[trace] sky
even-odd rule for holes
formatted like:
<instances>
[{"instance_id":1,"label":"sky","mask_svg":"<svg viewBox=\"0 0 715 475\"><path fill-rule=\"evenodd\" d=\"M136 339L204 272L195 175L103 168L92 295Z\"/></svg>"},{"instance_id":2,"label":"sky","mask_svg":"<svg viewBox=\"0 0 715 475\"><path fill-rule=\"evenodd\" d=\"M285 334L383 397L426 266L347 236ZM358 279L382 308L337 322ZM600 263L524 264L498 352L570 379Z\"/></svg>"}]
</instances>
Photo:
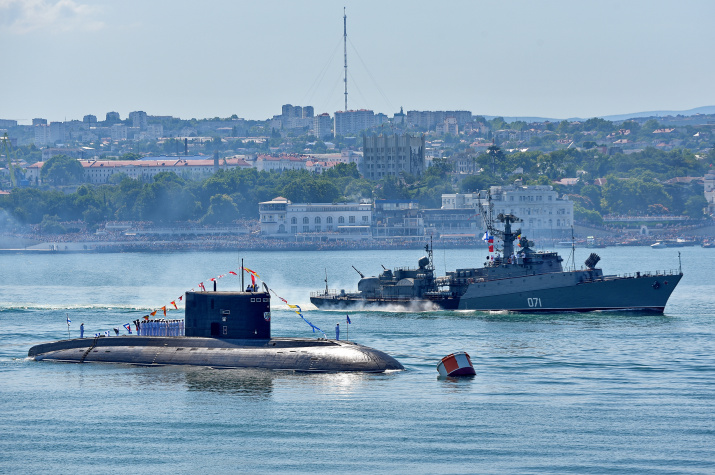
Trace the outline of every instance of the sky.
<instances>
[{"instance_id":1,"label":"sky","mask_svg":"<svg viewBox=\"0 0 715 475\"><path fill-rule=\"evenodd\" d=\"M715 104L715 63L713 59L715 4L712 0L658 1L476 1L354 1L126 0L0 0L0 48L3 60L0 69L0 119L14 119L25 125L38 116L52 121L78 119L89 113L103 120L107 111L117 111L124 120L130 111L142 110L151 115L171 115L182 119L236 116L260 121L281 113L282 104L312 105L317 113L343 110L343 6L347 11L348 109L371 109L391 116L400 110L470 110L473 114L562 118L587 117L657 110L683 110Z\"/></svg>"}]
</instances>

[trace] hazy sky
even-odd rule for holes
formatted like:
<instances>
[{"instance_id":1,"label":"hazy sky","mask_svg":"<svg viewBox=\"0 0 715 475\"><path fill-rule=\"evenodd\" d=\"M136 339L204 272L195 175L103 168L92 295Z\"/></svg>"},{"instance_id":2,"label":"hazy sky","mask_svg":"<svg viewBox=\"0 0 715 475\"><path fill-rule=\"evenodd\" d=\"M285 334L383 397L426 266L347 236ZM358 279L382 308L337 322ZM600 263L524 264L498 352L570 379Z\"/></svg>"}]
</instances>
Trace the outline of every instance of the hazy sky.
<instances>
[{"instance_id":1,"label":"hazy sky","mask_svg":"<svg viewBox=\"0 0 715 475\"><path fill-rule=\"evenodd\" d=\"M123 119L132 110L143 110L152 115L171 115L187 119L236 115L249 119L265 119L280 113L281 104L313 105L317 114L343 109L343 6L347 7L348 23L349 109L368 108L391 115L402 106L407 110L469 110L476 114L513 116L584 117L655 110L680 110L715 104L715 26L715 1L700 1L452 1L254 1L220 0L194 1L0 0L0 93L0 118L26 122L36 116L51 120L78 119L93 113L102 121L107 111L118 111Z\"/></svg>"}]
</instances>

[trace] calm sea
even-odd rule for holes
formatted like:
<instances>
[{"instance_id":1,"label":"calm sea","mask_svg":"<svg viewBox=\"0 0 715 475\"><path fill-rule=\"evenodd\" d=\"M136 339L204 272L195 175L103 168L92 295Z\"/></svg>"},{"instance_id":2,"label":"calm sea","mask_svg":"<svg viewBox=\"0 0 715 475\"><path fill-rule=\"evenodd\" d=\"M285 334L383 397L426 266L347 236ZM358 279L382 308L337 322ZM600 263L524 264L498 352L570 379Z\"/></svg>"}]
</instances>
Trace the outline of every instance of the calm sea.
<instances>
[{"instance_id":1,"label":"calm sea","mask_svg":"<svg viewBox=\"0 0 715 475\"><path fill-rule=\"evenodd\" d=\"M685 275L662 316L614 312L585 314L515 315L496 313L351 311L350 339L388 352L403 363L407 371L380 375L321 374L173 367L145 368L120 365L41 363L29 361L26 353L33 344L67 337L66 315L74 338L82 321L88 334L120 326L170 302L199 282L238 268L240 257L282 297L309 308L309 291L324 288L326 269L330 288L354 289L359 278L350 265L372 276L385 267L416 265L420 251L191 253L78 255L2 255L0 264L0 473L205 473L210 472L551 473L715 473L715 249L682 248L682 267ZM601 265L606 274L678 268L678 251L637 248L601 248ZM439 380L436 365L441 357L458 349L469 352L478 374L473 379ZM273 336L315 337L306 323L273 300ZM440 275L448 268L482 265L485 251L435 250L435 264ZM307 310L304 315L332 337L337 321L344 330L345 313ZM219 290L237 289L240 281L234 276L219 280ZM580 267L590 251L576 250Z\"/></svg>"}]
</instances>

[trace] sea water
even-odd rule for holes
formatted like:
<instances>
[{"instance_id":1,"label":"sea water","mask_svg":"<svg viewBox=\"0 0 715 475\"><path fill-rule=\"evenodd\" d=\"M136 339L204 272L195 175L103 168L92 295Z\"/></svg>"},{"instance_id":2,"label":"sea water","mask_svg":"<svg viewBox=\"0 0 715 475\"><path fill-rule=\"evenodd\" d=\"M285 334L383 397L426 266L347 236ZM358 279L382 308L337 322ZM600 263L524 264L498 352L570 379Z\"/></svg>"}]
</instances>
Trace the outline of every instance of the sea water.
<instances>
[{"instance_id":1,"label":"sea water","mask_svg":"<svg viewBox=\"0 0 715 475\"><path fill-rule=\"evenodd\" d=\"M225 473L230 472L529 473L714 473L715 465L715 249L681 248L684 277L662 315L615 312L540 314L428 311L352 310L348 328L345 311L318 311L309 304L309 292L329 288L353 290L359 278L352 265L367 275L376 275L384 267L415 266L423 251L239 252L2 255L0 264L0 473ZM170 303L199 283L226 273L218 282L218 290L239 290L242 280L227 273L238 268L241 259L280 296L304 309L304 316L333 339L339 322L342 336L395 356L407 370L383 374L316 374L189 367L139 367L115 364L71 364L29 361L26 356L31 345L68 337L67 317L71 336L78 337L80 322L85 324L85 337L119 328L155 309L168 305L167 318L182 318ZM678 250L634 247L598 249L605 274L678 269ZM273 336L318 337L304 321L275 298L271 300ZM469 352L478 375L467 379L439 379L436 367L441 357L460 349ZM433 258L438 275L458 267L481 266L485 250L436 250ZM576 260L579 268L590 251L577 249Z\"/></svg>"}]
</instances>

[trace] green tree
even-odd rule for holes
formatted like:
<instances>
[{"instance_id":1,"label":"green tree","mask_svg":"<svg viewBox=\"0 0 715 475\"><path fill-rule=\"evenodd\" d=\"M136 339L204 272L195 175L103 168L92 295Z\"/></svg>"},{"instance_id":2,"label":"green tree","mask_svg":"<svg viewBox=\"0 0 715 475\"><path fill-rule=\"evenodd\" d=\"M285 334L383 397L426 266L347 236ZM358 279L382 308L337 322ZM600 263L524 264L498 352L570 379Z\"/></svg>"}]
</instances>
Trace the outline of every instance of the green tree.
<instances>
[{"instance_id":1,"label":"green tree","mask_svg":"<svg viewBox=\"0 0 715 475\"><path fill-rule=\"evenodd\" d=\"M56 185L68 185L82 182L84 178L84 170L79 161L65 155L56 155L43 164L40 173L43 182L47 182Z\"/></svg>"},{"instance_id":2,"label":"green tree","mask_svg":"<svg viewBox=\"0 0 715 475\"><path fill-rule=\"evenodd\" d=\"M232 222L239 218L239 211L237 206L231 197L225 194L220 194L211 197L210 205L206 214L201 218L201 222L209 224L226 223Z\"/></svg>"},{"instance_id":3,"label":"green tree","mask_svg":"<svg viewBox=\"0 0 715 475\"><path fill-rule=\"evenodd\" d=\"M66 229L61 225L57 216L45 215L42 220L40 227L42 234L62 234L66 232Z\"/></svg>"}]
</instances>

